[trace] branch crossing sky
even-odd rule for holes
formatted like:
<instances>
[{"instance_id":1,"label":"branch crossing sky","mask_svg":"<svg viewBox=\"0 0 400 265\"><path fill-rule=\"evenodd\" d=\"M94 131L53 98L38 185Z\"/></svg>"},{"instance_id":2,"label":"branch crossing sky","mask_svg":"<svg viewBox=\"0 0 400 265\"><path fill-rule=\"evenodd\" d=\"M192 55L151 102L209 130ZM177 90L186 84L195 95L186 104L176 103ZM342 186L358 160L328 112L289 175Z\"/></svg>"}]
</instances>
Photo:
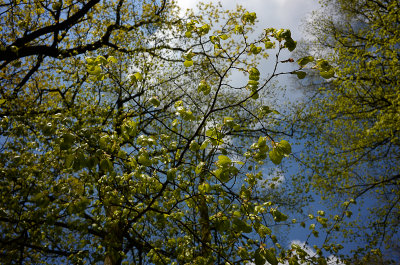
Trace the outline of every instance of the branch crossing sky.
<instances>
[{"instance_id":1,"label":"branch crossing sky","mask_svg":"<svg viewBox=\"0 0 400 265\"><path fill-rule=\"evenodd\" d=\"M223 0L220 1L225 9L234 9L237 5L241 5L251 12L257 12L257 17L260 21L260 25L264 25L264 28L270 27L279 28L286 28L290 29L295 40L300 40L302 35L300 27L301 23L311 11L319 9L319 5L317 0ZM177 0L180 7L184 9L191 8L195 8L199 1L195 0ZM219 2L214 0L211 2ZM204 2L210 2L209 0Z\"/></svg>"}]
</instances>

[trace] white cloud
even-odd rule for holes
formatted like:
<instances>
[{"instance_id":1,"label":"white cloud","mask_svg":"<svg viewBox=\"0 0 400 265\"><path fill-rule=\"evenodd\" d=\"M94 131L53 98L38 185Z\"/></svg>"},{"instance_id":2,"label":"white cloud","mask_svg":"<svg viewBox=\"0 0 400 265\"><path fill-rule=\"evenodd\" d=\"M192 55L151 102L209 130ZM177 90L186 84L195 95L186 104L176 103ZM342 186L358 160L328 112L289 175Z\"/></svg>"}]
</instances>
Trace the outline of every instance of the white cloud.
<instances>
[{"instance_id":1,"label":"white cloud","mask_svg":"<svg viewBox=\"0 0 400 265\"><path fill-rule=\"evenodd\" d=\"M224 9L234 9L237 5L241 5L252 12L256 12L257 16L260 21L259 25L264 28L270 27L279 28L289 28L292 32L295 39L301 38L300 24L312 10L316 10L319 7L318 0L232 0L221 0ZM189 0L177 0L178 5L184 10L188 8L195 8L199 1ZM210 1L215 3L218 1ZM204 2L210 2L209 0Z\"/></svg>"},{"instance_id":2,"label":"white cloud","mask_svg":"<svg viewBox=\"0 0 400 265\"><path fill-rule=\"evenodd\" d=\"M308 38L301 28L303 22L309 20L310 15L313 10L317 10L319 6L318 0L220 0L224 10L231 10L235 9L237 5L241 5L250 12L256 12L259 22L255 25L259 28L255 31L259 33L265 28L274 28L278 29L282 28L291 30L292 38L296 41ZM277 90L273 90L275 94L276 98L280 98L280 103L295 102L303 95L300 91L294 88L289 83L290 79L282 75L272 81L278 82L281 87L287 86L287 89ZM267 76L274 70L274 56L271 56L269 60L263 61L258 67L263 77ZM189 0L176 0L178 5L184 10L188 8L195 9L197 4L201 1ZM277 71L284 72L293 70L292 64L279 64ZM234 84L243 84L242 76L236 75L230 76ZM279 56L284 60L289 58L290 54L288 51L283 51ZM284 111L285 107L280 106L276 106L277 111ZM218 0L204 0L204 2L208 2L218 3Z\"/></svg>"},{"instance_id":3,"label":"white cloud","mask_svg":"<svg viewBox=\"0 0 400 265\"><path fill-rule=\"evenodd\" d=\"M177 0L178 5L182 10L183 13L184 11L185 13L186 9L191 9L195 8L197 3L198 3L198 1L190 0Z\"/></svg>"},{"instance_id":4,"label":"white cloud","mask_svg":"<svg viewBox=\"0 0 400 265\"><path fill-rule=\"evenodd\" d=\"M311 257L316 255L316 253L311 247L307 245L303 242L296 240L295 240L291 242L290 245L295 244L299 246ZM345 265L345 263L341 262L338 258L332 255L327 258L327 264L330 265ZM284 263L279 263L279 265L288 265L289 263L288 261ZM247 265L256 265L253 263L247 263ZM304 265L308 263L300 263L300 265ZM266 261L265 265L269 265L268 261L267 263Z\"/></svg>"},{"instance_id":5,"label":"white cloud","mask_svg":"<svg viewBox=\"0 0 400 265\"><path fill-rule=\"evenodd\" d=\"M290 245L295 244L299 246L311 257L316 255L316 252L309 246L305 244L305 243L298 240L295 240L291 241ZM336 257L332 255L331 254L328 258L327 256L327 264L330 265L334 265L332 264L339 265L346 265L342 262ZM284 263L281 265L288 265L288 262Z\"/></svg>"}]
</instances>

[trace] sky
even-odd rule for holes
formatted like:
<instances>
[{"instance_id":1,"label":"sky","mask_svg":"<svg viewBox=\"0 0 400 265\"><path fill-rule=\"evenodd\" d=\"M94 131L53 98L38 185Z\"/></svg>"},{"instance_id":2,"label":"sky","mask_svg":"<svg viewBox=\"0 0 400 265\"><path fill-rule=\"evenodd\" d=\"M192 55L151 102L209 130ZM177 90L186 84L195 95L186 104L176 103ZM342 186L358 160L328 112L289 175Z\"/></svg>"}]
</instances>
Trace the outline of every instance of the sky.
<instances>
[{"instance_id":1,"label":"sky","mask_svg":"<svg viewBox=\"0 0 400 265\"><path fill-rule=\"evenodd\" d=\"M296 40L301 38L302 34L300 28L301 23L307 16L311 12L319 8L318 0L222 0L220 1L225 9L232 9L236 7L236 5L241 5L251 12L256 12L258 18L263 28L267 28L269 27L290 29L292 33L292 37ZM177 0L178 5L183 9L194 8L199 1L191 0ZM210 2L217 2L216 0Z\"/></svg>"},{"instance_id":2,"label":"sky","mask_svg":"<svg viewBox=\"0 0 400 265\"><path fill-rule=\"evenodd\" d=\"M320 7L318 0L220 0L224 9L234 9L237 5L241 5L250 12L256 12L259 21L256 25L260 26L260 31L265 28L274 28L278 29L282 28L291 30L292 37L295 41L299 41L303 39L309 40L303 30L303 23L310 18L312 11L318 11ZM285 86L289 95L287 99L293 103L301 99L302 94L299 90L295 88L293 84L286 75L279 80L279 86ZM291 241L300 245L307 239L308 232L301 229L293 228L288 233L288 237ZM176 0L181 9L194 8L199 1L189 0ZM317 210L329 210L319 201L319 195L315 194L315 198L316 202L309 207ZM360 241L344 244L344 252L348 252L358 246L363 244L362 240ZM322 232L318 240L311 237L309 242L320 245L324 237ZM278 175L283 182L290 176L289 171L286 176L277 171L274 173ZM268 61L265 65L261 66L264 69L268 69ZM354 208L354 213L361 209ZM335 263L335 258L333 258L332 264ZM216 3L218 0L210 0ZM309 252L312 253L312 249L308 249ZM289 53L284 55L290 56ZM287 57L281 59L287 59ZM280 104L284 106L286 104ZM209 0L205 2L210 2ZM306 227L308 228L308 223Z\"/></svg>"},{"instance_id":3,"label":"sky","mask_svg":"<svg viewBox=\"0 0 400 265\"><path fill-rule=\"evenodd\" d=\"M266 28L286 29L290 29L292 37L295 41L301 40L305 34L302 31L302 23L310 16L312 11L319 9L318 0L220 0L224 9L235 9L237 5L241 5L250 12L256 12L259 22L255 24L260 28L256 33L261 31ZM282 89L276 94L276 98L280 99L281 106L286 106L287 102L295 103L302 98L302 92L293 86L293 79L286 75L278 77L274 80L279 82L279 87L286 87L286 89ZM269 75L272 71L274 67L274 56L271 56L270 59L261 63L258 68L262 74ZM182 9L182 14L187 8L195 9L197 4L201 1L189 0L176 0L178 4ZM278 72L282 72L293 71L296 64L278 64ZM284 60L289 58L290 52L283 51L279 59ZM235 80L234 76L232 79L233 83L243 84L242 80ZM206 0L203 2L212 2L217 3L217 0ZM284 110L278 107L276 109L281 112Z\"/></svg>"},{"instance_id":4,"label":"sky","mask_svg":"<svg viewBox=\"0 0 400 265\"><path fill-rule=\"evenodd\" d=\"M302 31L302 24L311 14L312 10L318 10L319 7L318 0L235 0L220 0L221 3L224 9L234 9L237 5L241 5L250 12L256 12L259 21L256 25L260 26L260 29L272 27L278 29L282 28L291 30L293 40L301 40L304 35ZM288 232L289 241L302 245L307 239L309 232L307 229L299 228L295 228ZM189 0L177 0L178 5L184 10L188 8L195 8L199 1ZM290 82L287 77L278 81L280 86L285 86L295 92L295 88L290 88ZM275 174L279 175L281 181L285 180L283 173L279 171L274 171ZM299 95L293 97L293 93L289 93L293 98L289 99L296 101ZM309 240L313 243L321 244L320 240ZM261 68L268 69L270 63L268 63ZM312 249L306 248L308 253L313 253ZM315 205L316 207L320 207L321 205ZM212 2L217 2L216 0L212 0Z\"/></svg>"}]
</instances>

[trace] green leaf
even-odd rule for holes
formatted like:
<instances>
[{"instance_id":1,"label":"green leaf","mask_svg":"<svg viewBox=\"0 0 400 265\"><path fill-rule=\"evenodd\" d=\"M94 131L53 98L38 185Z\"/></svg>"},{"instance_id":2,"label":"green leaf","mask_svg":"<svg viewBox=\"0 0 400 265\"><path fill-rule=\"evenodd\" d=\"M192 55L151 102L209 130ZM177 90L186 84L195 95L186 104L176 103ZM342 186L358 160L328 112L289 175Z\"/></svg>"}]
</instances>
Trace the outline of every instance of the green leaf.
<instances>
[{"instance_id":1,"label":"green leaf","mask_svg":"<svg viewBox=\"0 0 400 265\"><path fill-rule=\"evenodd\" d=\"M160 100L159 102L158 97L154 96L148 101L155 107L158 107L160 104Z\"/></svg>"},{"instance_id":2,"label":"green leaf","mask_svg":"<svg viewBox=\"0 0 400 265\"><path fill-rule=\"evenodd\" d=\"M60 2L56 2L52 4L52 9L55 11L59 10L60 8L61 10L62 5L62 1L58 1Z\"/></svg>"},{"instance_id":3,"label":"green leaf","mask_svg":"<svg viewBox=\"0 0 400 265\"><path fill-rule=\"evenodd\" d=\"M195 169L195 173L198 175L202 172L203 168L205 165L205 163L204 162L200 162L196 167Z\"/></svg>"},{"instance_id":4,"label":"green leaf","mask_svg":"<svg viewBox=\"0 0 400 265\"><path fill-rule=\"evenodd\" d=\"M116 58L112 56L110 56L107 58L107 62L117 63L118 62Z\"/></svg>"},{"instance_id":5,"label":"green leaf","mask_svg":"<svg viewBox=\"0 0 400 265\"><path fill-rule=\"evenodd\" d=\"M301 58L297 61L300 66L302 67L309 63L314 61L314 58L311 56L307 56L302 58Z\"/></svg>"},{"instance_id":6,"label":"green leaf","mask_svg":"<svg viewBox=\"0 0 400 265\"><path fill-rule=\"evenodd\" d=\"M325 72L330 70L332 67L327 60L321 59L319 59L316 64L315 68L319 69L321 71L325 71Z\"/></svg>"},{"instance_id":7,"label":"green leaf","mask_svg":"<svg viewBox=\"0 0 400 265\"><path fill-rule=\"evenodd\" d=\"M234 119L231 117L224 117L223 122L223 124L230 126L234 125Z\"/></svg>"},{"instance_id":8,"label":"green leaf","mask_svg":"<svg viewBox=\"0 0 400 265\"><path fill-rule=\"evenodd\" d=\"M91 75L92 75L96 76L100 74L102 70L101 70L100 66L96 65L94 66L93 66L87 69L87 72Z\"/></svg>"},{"instance_id":9,"label":"green leaf","mask_svg":"<svg viewBox=\"0 0 400 265\"><path fill-rule=\"evenodd\" d=\"M212 145L217 146L215 145L220 145L224 143L222 139L224 135L220 132L219 128L216 128L215 127L208 129L206 132L206 136L208 136L210 141Z\"/></svg>"},{"instance_id":10,"label":"green leaf","mask_svg":"<svg viewBox=\"0 0 400 265\"><path fill-rule=\"evenodd\" d=\"M296 74L299 79L304 79L306 76L306 72L302 71L295 71L297 72L293 72Z\"/></svg>"},{"instance_id":11,"label":"green leaf","mask_svg":"<svg viewBox=\"0 0 400 265\"><path fill-rule=\"evenodd\" d=\"M65 165L64 163L65 168L69 168L71 167L74 160L75 155L73 154L71 154L67 156L65 160Z\"/></svg>"},{"instance_id":12,"label":"green leaf","mask_svg":"<svg viewBox=\"0 0 400 265\"><path fill-rule=\"evenodd\" d=\"M251 44L250 48L250 52L254 54L255 55L260 53L262 49L261 47L256 46L253 44Z\"/></svg>"},{"instance_id":13,"label":"green leaf","mask_svg":"<svg viewBox=\"0 0 400 265\"><path fill-rule=\"evenodd\" d=\"M228 39L228 35L224 34L219 36L222 40L227 40Z\"/></svg>"},{"instance_id":14,"label":"green leaf","mask_svg":"<svg viewBox=\"0 0 400 265\"><path fill-rule=\"evenodd\" d=\"M86 63L90 65L91 64L95 64L95 59L91 57L85 57Z\"/></svg>"},{"instance_id":15,"label":"green leaf","mask_svg":"<svg viewBox=\"0 0 400 265\"><path fill-rule=\"evenodd\" d=\"M228 157L224 155L220 155L219 157L218 155L218 160L217 162L219 166L224 166L228 164L232 163L231 159Z\"/></svg>"},{"instance_id":16,"label":"green leaf","mask_svg":"<svg viewBox=\"0 0 400 265\"><path fill-rule=\"evenodd\" d=\"M251 96L252 99L257 100L259 98L259 94L257 93L253 93Z\"/></svg>"},{"instance_id":17,"label":"green leaf","mask_svg":"<svg viewBox=\"0 0 400 265\"><path fill-rule=\"evenodd\" d=\"M223 173L224 169L220 168L218 168L212 172L215 176L216 178L220 178L220 175Z\"/></svg>"},{"instance_id":18,"label":"green leaf","mask_svg":"<svg viewBox=\"0 0 400 265\"><path fill-rule=\"evenodd\" d=\"M279 222L286 221L288 218L288 216L282 213L275 208L271 208L270 213L271 211L272 216L274 217L274 221Z\"/></svg>"},{"instance_id":19,"label":"green leaf","mask_svg":"<svg viewBox=\"0 0 400 265\"><path fill-rule=\"evenodd\" d=\"M228 182L230 179L230 172L229 168L217 168L217 169L213 171L213 173L217 179L218 179L222 182Z\"/></svg>"},{"instance_id":20,"label":"green leaf","mask_svg":"<svg viewBox=\"0 0 400 265\"><path fill-rule=\"evenodd\" d=\"M193 61L189 60L191 61L186 60L184 63L184 66L187 67L191 67L193 65Z\"/></svg>"},{"instance_id":21,"label":"green leaf","mask_svg":"<svg viewBox=\"0 0 400 265\"><path fill-rule=\"evenodd\" d=\"M205 139L207 140L204 140L200 147L200 150L204 150L209 144L211 141L209 139Z\"/></svg>"},{"instance_id":22,"label":"green leaf","mask_svg":"<svg viewBox=\"0 0 400 265\"><path fill-rule=\"evenodd\" d=\"M296 48L297 42L290 38L291 39L286 40L285 44L283 45L287 48L289 48L287 49L291 52Z\"/></svg>"},{"instance_id":23,"label":"green leaf","mask_svg":"<svg viewBox=\"0 0 400 265\"><path fill-rule=\"evenodd\" d=\"M253 91L258 89L259 83L258 81L253 80L249 80L248 85L249 89Z\"/></svg>"},{"instance_id":24,"label":"green leaf","mask_svg":"<svg viewBox=\"0 0 400 265\"><path fill-rule=\"evenodd\" d=\"M200 28L201 30L201 35L205 35L206 34L210 31L211 27L210 25L206 24L204 25Z\"/></svg>"},{"instance_id":25,"label":"green leaf","mask_svg":"<svg viewBox=\"0 0 400 265\"><path fill-rule=\"evenodd\" d=\"M127 154L124 150L120 149L118 152L118 155L117 156L122 159L126 159L127 158Z\"/></svg>"},{"instance_id":26,"label":"green leaf","mask_svg":"<svg viewBox=\"0 0 400 265\"><path fill-rule=\"evenodd\" d=\"M136 160L132 155L129 159L128 165L134 168L138 167L137 166L137 161Z\"/></svg>"},{"instance_id":27,"label":"green leaf","mask_svg":"<svg viewBox=\"0 0 400 265\"><path fill-rule=\"evenodd\" d=\"M266 49L271 49L275 47L275 43L274 43L270 41L265 41L264 44Z\"/></svg>"},{"instance_id":28,"label":"green leaf","mask_svg":"<svg viewBox=\"0 0 400 265\"><path fill-rule=\"evenodd\" d=\"M255 251L254 259L255 257L255 265L265 265L266 259L264 256L265 255L265 251L264 248L260 248Z\"/></svg>"},{"instance_id":29,"label":"green leaf","mask_svg":"<svg viewBox=\"0 0 400 265\"><path fill-rule=\"evenodd\" d=\"M264 256L268 262L272 265L278 265L278 261L273 251L269 250L270 249L265 249Z\"/></svg>"},{"instance_id":30,"label":"green leaf","mask_svg":"<svg viewBox=\"0 0 400 265\"><path fill-rule=\"evenodd\" d=\"M248 71L250 75L258 75L259 77L260 73L259 70L257 68L253 67L248 70Z\"/></svg>"},{"instance_id":31,"label":"green leaf","mask_svg":"<svg viewBox=\"0 0 400 265\"><path fill-rule=\"evenodd\" d=\"M298 257L296 256L292 257L289 259L289 265L300 265L298 262Z\"/></svg>"},{"instance_id":32,"label":"green leaf","mask_svg":"<svg viewBox=\"0 0 400 265\"><path fill-rule=\"evenodd\" d=\"M191 141L189 148L190 150L195 152L199 150L200 149L200 145L196 142L198 141L192 140L194 141Z\"/></svg>"},{"instance_id":33,"label":"green leaf","mask_svg":"<svg viewBox=\"0 0 400 265\"><path fill-rule=\"evenodd\" d=\"M288 29L286 29L282 31L280 35L278 32L278 36L279 35L285 39L286 40L290 40L291 38L291 31Z\"/></svg>"},{"instance_id":34,"label":"green leaf","mask_svg":"<svg viewBox=\"0 0 400 265\"><path fill-rule=\"evenodd\" d=\"M62 135L62 141L60 145L60 147L62 150L66 150L71 148L74 143L75 136L69 133L66 133Z\"/></svg>"},{"instance_id":35,"label":"green leaf","mask_svg":"<svg viewBox=\"0 0 400 265\"><path fill-rule=\"evenodd\" d=\"M78 171L82 169L86 164L86 160L84 154L80 152L78 152L78 153L75 157L73 161L73 170Z\"/></svg>"},{"instance_id":36,"label":"green leaf","mask_svg":"<svg viewBox=\"0 0 400 265\"><path fill-rule=\"evenodd\" d=\"M275 164L277 165L280 164L283 158L283 155L279 153L276 149L277 148L273 148L269 153L270 160Z\"/></svg>"},{"instance_id":37,"label":"green leaf","mask_svg":"<svg viewBox=\"0 0 400 265\"><path fill-rule=\"evenodd\" d=\"M256 81L257 81L261 78L260 77L259 75L250 74L249 76L249 80ZM257 85L258 87L258 84Z\"/></svg>"},{"instance_id":38,"label":"green leaf","mask_svg":"<svg viewBox=\"0 0 400 265\"><path fill-rule=\"evenodd\" d=\"M107 63L107 61L105 57L100 55L96 58L96 60L97 62L103 65L106 65Z\"/></svg>"},{"instance_id":39,"label":"green leaf","mask_svg":"<svg viewBox=\"0 0 400 265\"><path fill-rule=\"evenodd\" d=\"M203 95L208 95L211 91L211 89L210 84L209 86L205 80L202 80L199 84L197 91L199 92L203 92L205 94Z\"/></svg>"},{"instance_id":40,"label":"green leaf","mask_svg":"<svg viewBox=\"0 0 400 265\"><path fill-rule=\"evenodd\" d=\"M48 122L50 123L45 124L43 128L43 135L47 136L51 136L54 133L55 129L52 123Z\"/></svg>"},{"instance_id":41,"label":"green leaf","mask_svg":"<svg viewBox=\"0 0 400 265\"><path fill-rule=\"evenodd\" d=\"M100 137L99 142L100 148L105 149L106 149L109 144L110 144L110 140L108 135L104 135Z\"/></svg>"},{"instance_id":42,"label":"green leaf","mask_svg":"<svg viewBox=\"0 0 400 265\"><path fill-rule=\"evenodd\" d=\"M258 147L258 148L262 148L262 147L266 146L267 138L268 137L264 137L260 136L257 143Z\"/></svg>"},{"instance_id":43,"label":"green leaf","mask_svg":"<svg viewBox=\"0 0 400 265\"><path fill-rule=\"evenodd\" d=\"M178 119L176 119L171 123L172 127L175 127L179 125L180 123Z\"/></svg>"},{"instance_id":44,"label":"green leaf","mask_svg":"<svg viewBox=\"0 0 400 265\"><path fill-rule=\"evenodd\" d=\"M210 41L214 44L218 44L220 39L219 36L210 36Z\"/></svg>"},{"instance_id":45,"label":"green leaf","mask_svg":"<svg viewBox=\"0 0 400 265\"><path fill-rule=\"evenodd\" d=\"M141 164L145 166L150 166L152 164L151 161L148 156L147 156L143 154L142 154L138 156L138 162Z\"/></svg>"},{"instance_id":46,"label":"green leaf","mask_svg":"<svg viewBox=\"0 0 400 265\"><path fill-rule=\"evenodd\" d=\"M326 79L332 78L334 75L334 71L332 67L330 70L326 71L320 71L320 73L321 77L322 77Z\"/></svg>"},{"instance_id":47,"label":"green leaf","mask_svg":"<svg viewBox=\"0 0 400 265\"><path fill-rule=\"evenodd\" d=\"M177 170L177 168L170 168L167 172L167 179L170 181L174 180L176 176Z\"/></svg>"},{"instance_id":48,"label":"green leaf","mask_svg":"<svg viewBox=\"0 0 400 265\"><path fill-rule=\"evenodd\" d=\"M347 217L351 218L350 217L352 216L352 212L350 211L345 211L346 218Z\"/></svg>"},{"instance_id":49,"label":"green leaf","mask_svg":"<svg viewBox=\"0 0 400 265\"><path fill-rule=\"evenodd\" d=\"M211 187L208 183L202 182L204 183L201 183L198 187L199 192L203 194L206 193L210 192L211 188Z\"/></svg>"},{"instance_id":50,"label":"green leaf","mask_svg":"<svg viewBox=\"0 0 400 265\"><path fill-rule=\"evenodd\" d=\"M239 247L238 250L238 255L243 259L248 259L249 255L248 251L243 247Z\"/></svg>"},{"instance_id":51,"label":"green leaf","mask_svg":"<svg viewBox=\"0 0 400 265\"><path fill-rule=\"evenodd\" d=\"M233 226L233 229L238 232L249 233L253 232L252 231L252 227L242 220L236 217L234 217L232 222Z\"/></svg>"},{"instance_id":52,"label":"green leaf","mask_svg":"<svg viewBox=\"0 0 400 265\"><path fill-rule=\"evenodd\" d=\"M109 159L103 158L105 159L101 159L100 164L100 169L106 172L110 172L111 171L113 167L112 163Z\"/></svg>"},{"instance_id":53,"label":"green leaf","mask_svg":"<svg viewBox=\"0 0 400 265\"><path fill-rule=\"evenodd\" d=\"M251 24L254 24L256 18L256 14L255 12L251 12L251 13L247 11L242 17L242 21L245 23L247 22Z\"/></svg>"},{"instance_id":54,"label":"green leaf","mask_svg":"<svg viewBox=\"0 0 400 265\"><path fill-rule=\"evenodd\" d=\"M263 106L259 108L259 112L261 116L263 116L272 112L274 111L268 106Z\"/></svg>"},{"instance_id":55,"label":"green leaf","mask_svg":"<svg viewBox=\"0 0 400 265\"><path fill-rule=\"evenodd\" d=\"M271 235L272 232L270 228L267 227L262 224L261 223L257 230L257 232L260 236L262 238L266 237L267 235Z\"/></svg>"},{"instance_id":56,"label":"green leaf","mask_svg":"<svg viewBox=\"0 0 400 265\"><path fill-rule=\"evenodd\" d=\"M291 154L291 146L289 142L285 140L283 140L278 144L278 148L279 148L281 152L283 152L284 155L288 155Z\"/></svg>"},{"instance_id":57,"label":"green leaf","mask_svg":"<svg viewBox=\"0 0 400 265\"><path fill-rule=\"evenodd\" d=\"M136 79L136 80L140 80L139 81L143 80L143 75L142 77L141 73L137 72L133 75Z\"/></svg>"},{"instance_id":58,"label":"green leaf","mask_svg":"<svg viewBox=\"0 0 400 265\"><path fill-rule=\"evenodd\" d=\"M234 217L240 218L242 216L240 212L241 211L234 211L232 214L233 218Z\"/></svg>"},{"instance_id":59,"label":"green leaf","mask_svg":"<svg viewBox=\"0 0 400 265\"><path fill-rule=\"evenodd\" d=\"M243 33L244 30L242 25L235 25L234 31L236 34L240 34Z\"/></svg>"},{"instance_id":60,"label":"green leaf","mask_svg":"<svg viewBox=\"0 0 400 265\"><path fill-rule=\"evenodd\" d=\"M219 148L220 152L224 155L227 155L228 153L226 149L222 147Z\"/></svg>"}]
</instances>

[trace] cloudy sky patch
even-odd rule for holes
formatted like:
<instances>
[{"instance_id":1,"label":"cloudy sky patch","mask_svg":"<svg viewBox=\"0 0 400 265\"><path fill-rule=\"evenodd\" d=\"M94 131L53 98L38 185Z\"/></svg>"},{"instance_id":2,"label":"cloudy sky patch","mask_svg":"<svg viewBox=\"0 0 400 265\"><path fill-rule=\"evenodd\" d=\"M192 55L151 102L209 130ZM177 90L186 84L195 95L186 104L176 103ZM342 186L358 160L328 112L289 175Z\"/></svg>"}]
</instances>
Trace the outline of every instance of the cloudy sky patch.
<instances>
[{"instance_id":1,"label":"cloudy sky patch","mask_svg":"<svg viewBox=\"0 0 400 265\"><path fill-rule=\"evenodd\" d=\"M301 22L314 10L318 9L318 0L238 0L234 1L230 0L221 0L224 9L234 9L237 5L241 5L251 12L256 12L260 23L259 22L260 27L265 28L271 27L278 28L287 28L291 30L292 34L295 39L300 39L302 35L301 33L300 26ZM188 8L195 8L199 1L189 0L178 0L177 3L184 11ZM218 1L211 1L216 3ZM204 2L210 2L209 0Z\"/></svg>"},{"instance_id":2,"label":"cloudy sky patch","mask_svg":"<svg viewBox=\"0 0 400 265\"><path fill-rule=\"evenodd\" d=\"M268 28L285 29L290 29L294 40L298 41L302 39L304 35L301 29L301 25L310 15L312 11L319 9L318 0L220 0L224 10L231 10L235 9L237 5L241 5L250 12L256 12L259 21L256 25L256 34L262 32L262 29ZM279 81L279 87L287 87L287 89L281 89L279 95L276 95L280 102L287 102L285 101L296 102L302 95L302 93L293 88L288 77L289 76L281 76L273 80ZM196 9L196 5L201 1L189 0L177 0L178 5L182 8L182 15L188 9ZM264 61L259 67L260 72L267 77L274 67L274 57L270 60ZM285 72L294 70L292 64L279 64L278 68L278 72ZM290 53L286 51L282 51L280 59L284 60L289 58ZM231 79L237 84L241 84L241 76ZM217 3L217 0L211 0L211 2ZM209 2L209 0L203 2Z\"/></svg>"}]
</instances>

